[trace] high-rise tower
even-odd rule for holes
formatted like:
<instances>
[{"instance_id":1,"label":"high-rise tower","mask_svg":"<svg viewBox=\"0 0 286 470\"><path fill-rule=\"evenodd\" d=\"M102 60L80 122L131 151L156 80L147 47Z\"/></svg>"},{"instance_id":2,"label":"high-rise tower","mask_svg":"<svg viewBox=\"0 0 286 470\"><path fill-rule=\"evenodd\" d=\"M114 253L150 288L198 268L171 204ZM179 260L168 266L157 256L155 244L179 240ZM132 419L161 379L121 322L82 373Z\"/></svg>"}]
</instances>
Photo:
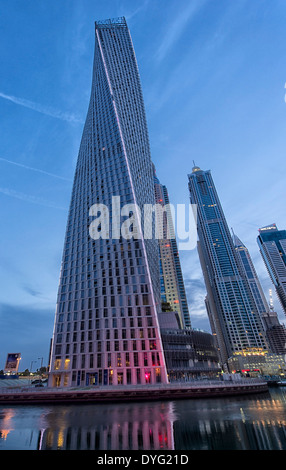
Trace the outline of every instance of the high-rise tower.
<instances>
[{"instance_id":1,"label":"high-rise tower","mask_svg":"<svg viewBox=\"0 0 286 470\"><path fill-rule=\"evenodd\" d=\"M161 205L165 210L162 219L162 230L163 238L158 240L159 249L161 292L161 301L169 303L171 310L178 313L181 328L191 328L191 323L187 299L181 267L178 248L175 233L170 205L169 197L167 189L165 185L161 184L154 168L155 203Z\"/></svg>"},{"instance_id":2,"label":"high-rise tower","mask_svg":"<svg viewBox=\"0 0 286 470\"><path fill-rule=\"evenodd\" d=\"M95 22L95 47L91 96L79 151L67 224L59 286L50 365L49 386L63 386L139 384L167 382L167 377L156 308L160 305L158 245L155 237L143 238L140 223L136 225L137 231L129 220L139 220L144 204L154 205L154 182L145 112L138 69L131 38L125 18ZM122 229L127 220L127 230Z\"/></svg>"},{"instance_id":3,"label":"high-rise tower","mask_svg":"<svg viewBox=\"0 0 286 470\"><path fill-rule=\"evenodd\" d=\"M199 255L207 291L207 307L212 331L216 338L221 358L222 364L226 364L228 358L243 351L256 348L265 350L266 346L262 324L252 293L244 276L233 244L231 236L215 187L210 171L203 171L195 165L192 172L189 176L189 187L191 203L197 204L198 246Z\"/></svg>"},{"instance_id":4,"label":"high-rise tower","mask_svg":"<svg viewBox=\"0 0 286 470\"><path fill-rule=\"evenodd\" d=\"M235 248L236 252L241 263L242 268L248 282L254 298L259 314L262 315L269 311L269 307L267 302L260 282L249 252L247 248L238 237L238 236L233 233L233 241Z\"/></svg>"},{"instance_id":5,"label":"high-rise tower","mask_svg":"<svg viewBox=\"0 0 286 470\"><path fill-rule=\"evenodd\" d=\"M286 315L286 230L278 230L276 224L273 224L259 229L259 235L257 238L257 242L263 259L274 286L284 312Z\"/></svg>"},{"instance_id":6,"label":"high-rise tower","mask_svg":"<svg viewBox=\"0 0 286 470\"><path fill-rule=\"evenodd\" d=\"M271 290L269 305L267 302L260 282L249 252L247 248L233 232L233 241L238 257L241 262L242 268L250 287L259 313L261 318L265 333L265 337L267 341L269 350L273 353L278 354L285 354L286 338L286 330L285 325L280 324L277 314L274 310L272 298L272 292Z\"/></svg>"}]
</instances>

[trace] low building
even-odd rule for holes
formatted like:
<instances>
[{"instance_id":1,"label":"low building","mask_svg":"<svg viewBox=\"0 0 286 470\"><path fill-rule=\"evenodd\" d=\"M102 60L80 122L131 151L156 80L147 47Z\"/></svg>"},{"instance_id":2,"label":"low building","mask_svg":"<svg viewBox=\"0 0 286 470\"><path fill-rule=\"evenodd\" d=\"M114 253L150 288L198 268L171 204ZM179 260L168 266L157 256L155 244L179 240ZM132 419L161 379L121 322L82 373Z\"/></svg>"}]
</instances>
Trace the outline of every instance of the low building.
<instances>
[{"instance_id":1,"label":"low building","mask_svg":"<svg viewBox=\"0 0 286 470\"><path fill-rule=\"evenodd\" d=\"M284 357L285 356L267 352L261 349L254 350L250 348L233 355L228 361L229 372L240 372L243 374L251 376L261 375L266 376L280 375L284 375L286 366Z\"/></svg>"},{"instance_id":2,"label":"low building","mask_svg":"<svg viewBox=\"0 0 286 470\"><path fill-rule=\"evenodd\" d=\"M170 381L186 381L193 379L205 377L212 378L216 377L222 371L219 362L218 352L211 334L201 330L191 329L179 329L176 312L163 312L159 314L159 320L162 340L168 376Z\"/></svg>"}]
</instances>

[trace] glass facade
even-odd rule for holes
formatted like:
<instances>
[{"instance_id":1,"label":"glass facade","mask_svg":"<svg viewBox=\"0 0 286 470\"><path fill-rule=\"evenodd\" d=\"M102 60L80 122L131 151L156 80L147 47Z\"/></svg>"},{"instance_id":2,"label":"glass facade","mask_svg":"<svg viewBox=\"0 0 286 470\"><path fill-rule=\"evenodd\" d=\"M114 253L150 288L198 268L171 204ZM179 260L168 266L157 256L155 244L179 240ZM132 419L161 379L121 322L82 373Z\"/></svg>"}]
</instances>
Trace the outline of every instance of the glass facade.
<instances>
[{"instance_id":1,"label":"glass facade","mask_svg":"<svg viewBox=\"0 0 286 470\"><path fill-rule=\"evenodd\" d=\"M275 354L285 354L286 348L286 330L285 325L281 325L276 312L275 313L270 298L270 304L268 305L250 255L249 251L237 236L233 233L233 238L234 244L238 257L241 262L242 268L245 273L247 279L251 290L259 313L261 317L267 343L269 351Z\"/></svg>"},{"instance_id":2,"label":"glass facade","mask_svg":"<svg viewBox=\"0 0 286 470\"><path fill-rule=\"evenodd\" d=\"M274 286L284 312L286 315L286 230L278 230L276 224L273 224L259 229L259 235L257 238L257 242L263 259Z\"/></svg>"},{"instance_id":3,"label":"glass facade","mask_svg":"<svg viewBox=\"0 0 286 470\"><path fill-rule=\"evenodd\" d=\"M179 316L181 328L191 328L191 323L187 299L181 267L178 248L173 224L172 215L169 206L170 203L167 188L161 184L158 178L154 167L155 202L165 208L164 216L162 220L163 224L163 238L158 240L159 248L160 274L161 301L169 304L172 311L177 312ZM167 236L170 231L171 238Z\"/></svg>"},{"instance_id":4,"label":"glass facade","mask_svg":"<svg viewBox=\"0 0 286 470\"><path fill-rule=\"evenodd\" d=\"M203 171L198 167L194 167L192 172L189 176L189 187L191 204L197 204L198 218L198 250L207 290L207 299L206 303L212 331L216 339L220 354L222 364L226 364L228 358L237 352L249 348L266 348L263 327L252 293L242 271L217 193L214 184L210 171Z\"/></svg>"},{"instance_id":5,"label":"glass facade","mask_svg":"<svg viewBox=\"0 0 286 470\"><path fill-rule=\"evenodd\" d=\"M59 286L50 364L49 386L126 385L166 382L167 378L157 314L160 298L158 246L156 238L144 239L139 224L139 233L135 231L124 237L114 216L112 204L116 196L121 209L131 203L142 210L144 204L155 204L153 175L144 105L138 69L131 38L125 18L95 22L95 47L91 96L79 151L73 186L64 246ZM100 203L107 209L105 223L99 224L96 234L90 230L98 211L91 208ZM126 219L120 212L120 225ZM112 234L106 228L113 228Z\"/></svg>"},{"instance_id":6,"label":"glass facade","mask_svg":"<svg viewBox=\"0 0 286 470\"><path fill-rule=\"evenodd\" d=\"M256 304L258 312L262 315L269 311L269 308L254 266L249 252L245 245L241 241L234 233L233 235L233 240L236 252L241 263L242 269L246 276Z\"/></svg>"}]
</instances>

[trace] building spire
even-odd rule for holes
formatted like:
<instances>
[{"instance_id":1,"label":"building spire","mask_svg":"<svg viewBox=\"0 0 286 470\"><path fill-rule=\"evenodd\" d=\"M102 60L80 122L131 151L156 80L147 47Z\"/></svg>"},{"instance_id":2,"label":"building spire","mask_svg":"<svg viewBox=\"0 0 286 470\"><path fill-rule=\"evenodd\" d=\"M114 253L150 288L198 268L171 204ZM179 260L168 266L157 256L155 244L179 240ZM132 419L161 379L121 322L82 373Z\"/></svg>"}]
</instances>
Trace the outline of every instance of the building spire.
<instances>
[{"instance_id":1,"label":"building spire","mask_svg":"<svg viewBox=\"0 0 286 470\"><path fill-rule=\"evenodd\" d=\"M193 172L200 171L201 171L200 167L196 166L194 159L193 161L193 165L194 165L192 169Z\"/></svg>"},{"instance_id":2,"label":"building spire","mask_svg":"<svg viewBox=\"0 0 286 470\"><path fill-rule=\"evenodd\" d=\"M232 235L234 245L236 248L241 247L245 247L245 246L235 233L232 227L231 228L232 232L233 236Z\"/></svg>"}]
</instances>

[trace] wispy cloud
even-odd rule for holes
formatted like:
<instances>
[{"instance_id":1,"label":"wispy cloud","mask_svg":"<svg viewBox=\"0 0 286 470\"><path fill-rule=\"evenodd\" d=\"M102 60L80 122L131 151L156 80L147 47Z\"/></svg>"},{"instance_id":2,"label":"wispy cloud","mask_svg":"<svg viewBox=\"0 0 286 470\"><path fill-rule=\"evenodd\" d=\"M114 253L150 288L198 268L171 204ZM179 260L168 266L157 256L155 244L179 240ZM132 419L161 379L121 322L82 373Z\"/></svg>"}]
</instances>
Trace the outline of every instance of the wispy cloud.
<instances>
[{"instance_id":1,"label":"wispy cloud","mask_svg":"<svg viewBox=\"0 0 286 470\"><path fill-rule=\"evenodd\" d=\"M62 210L66 211L68 209L65 207L59 206L47 200L31 195L14 190L13 189L0 187L0 193L1 193L7 196L31 203L40 205L53 208L55 209Z\"/></svg>"},{"instance_id":2,"label":"wispy cloud","mask_svg":"<svg viewBox=\"0 0 286 470\"><path fill-rule=\"evenodd\" d=\"M25 169L34 171L40 173L56 178L67 181L71 182L71 179L66 178L62 176L51 173L43 170L32 167L22 164L0 157L0 161L6 162L7 163L12 164L16 166L21 167Z\"/></svg>"},{"instance_id":3,"label":"wispy cloud","mask_svg":"<svg viewBox=\"0 0 286 470\"><path fill-rule=\"evenodd\" d=\"M131 12L126 14L125 15L126 20L129 21L148 6L149 2L149 0L145 0L141 5Z\"/></svg>"},{"instance_id":4,"label":"wispy cloud","mask_svg":"<svg viewBox=\"0 0 286 470\"><path fill-rule=\"evenodd\" d=\"M21 98L9 95L3 94L5 93L0 92L0 97L9 101L13 102L13 103L33 110L42 114L50 116L54 118L62 120L73 123L83 123L82 119L78 118L74 114L63 112L53 108L42 105L38 103Z\"/></svg>"},{"instance_id":5,"label":"wispy cloud","mask_svg":"<svg viewBox=\"0 0 286 470\"><path fill-rule=\"evenodd\" d=\"M156 59L159 61L163 60L166 55L171 48L180 37L181 36L189 21L194 18L197 13L205 4L205 0L192 0L187 8L182 8L178 16L173 21L162 41L157 51L156 55Z\"/></svg>"},{"instance_id":6,"label":"wispy cloud","mask_svg":"<svg viewBox=\"0 0 286 470\"><path fill-rule=\"evenodd\" d=\"M36 290L35 289L24 284L23 283L23 288L25 292L26 292L33 297L42 297L42 293Z\"/></svg>"}]
</instances>

